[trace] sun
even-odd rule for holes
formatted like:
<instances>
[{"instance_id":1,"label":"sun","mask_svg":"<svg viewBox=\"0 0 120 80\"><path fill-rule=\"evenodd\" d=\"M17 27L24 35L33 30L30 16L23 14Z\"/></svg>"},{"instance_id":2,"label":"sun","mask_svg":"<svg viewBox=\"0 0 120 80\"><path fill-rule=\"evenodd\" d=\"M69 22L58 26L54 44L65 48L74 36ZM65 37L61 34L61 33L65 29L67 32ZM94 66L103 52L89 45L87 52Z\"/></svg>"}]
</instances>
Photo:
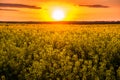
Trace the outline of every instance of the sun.
<instances>
[{"instance_id":1,"label":"sun","mask_svg":"<svg viewBox=\"0 0 120 80\"><path fill-rule=\"evenodd\" d=\"M52 18L57 21L59 21L63 20L65 16L65 12L61 9L54 9L52 13Z\"/></svg>"}]
</instances>

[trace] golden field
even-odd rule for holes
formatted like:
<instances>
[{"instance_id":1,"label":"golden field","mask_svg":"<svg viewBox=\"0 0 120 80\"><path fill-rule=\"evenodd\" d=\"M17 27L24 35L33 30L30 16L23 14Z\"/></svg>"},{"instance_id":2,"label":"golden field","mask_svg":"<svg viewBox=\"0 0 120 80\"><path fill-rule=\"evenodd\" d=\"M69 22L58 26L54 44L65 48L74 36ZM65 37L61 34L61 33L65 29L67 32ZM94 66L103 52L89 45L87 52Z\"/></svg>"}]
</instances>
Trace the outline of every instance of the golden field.
<instances>
[{"instance_id":1,"label":"golden field","mask_svg":"<svg viewBox=\"0 0 120 80\"><path fill-rule=\"evenodd\" d=\"M62 24L21 24L15 23L17 24L8 23L10 24L4 23L0 23L0 79L3 80L120 80L120 24L88 24L84 25Z\"/></svg>"}]
</instances>

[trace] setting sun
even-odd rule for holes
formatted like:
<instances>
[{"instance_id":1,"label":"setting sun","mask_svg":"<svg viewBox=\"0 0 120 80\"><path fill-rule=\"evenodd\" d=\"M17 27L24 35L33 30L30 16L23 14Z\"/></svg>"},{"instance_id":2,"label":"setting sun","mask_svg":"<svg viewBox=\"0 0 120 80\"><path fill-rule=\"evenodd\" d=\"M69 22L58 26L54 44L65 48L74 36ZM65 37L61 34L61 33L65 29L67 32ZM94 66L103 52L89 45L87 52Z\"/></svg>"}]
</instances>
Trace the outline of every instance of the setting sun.
<instances>
[{"instance_id":1,"label":"setting sun","mask_svg":"<svg viewBox=\"0 0 120 80\"><path fill-rule=\"evenodd\" d=\"M63 10L59 9L55 9L54 11L53 9L52 16L53 19L58 21L63 20L63 19L65 16L65 14Z\"/></svg>"}]
</instances>

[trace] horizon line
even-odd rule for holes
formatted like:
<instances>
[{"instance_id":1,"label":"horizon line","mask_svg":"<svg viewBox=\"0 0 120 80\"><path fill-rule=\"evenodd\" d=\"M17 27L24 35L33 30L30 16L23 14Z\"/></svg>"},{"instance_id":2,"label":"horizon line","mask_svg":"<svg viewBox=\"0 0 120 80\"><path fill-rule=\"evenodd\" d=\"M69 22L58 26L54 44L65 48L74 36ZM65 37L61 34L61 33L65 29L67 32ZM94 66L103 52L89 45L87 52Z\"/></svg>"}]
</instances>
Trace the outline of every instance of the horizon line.
<instances>
[{"instance_id":1,"label":"horizon line","mask_svg":"<svg viewBox=\"0 0 120 80\"><path fill-rule=\"evenodd\" d=\"M0 23L21 23L34 24L120 24L120 21L0 21Z\"/></svg>"}]
</instances>

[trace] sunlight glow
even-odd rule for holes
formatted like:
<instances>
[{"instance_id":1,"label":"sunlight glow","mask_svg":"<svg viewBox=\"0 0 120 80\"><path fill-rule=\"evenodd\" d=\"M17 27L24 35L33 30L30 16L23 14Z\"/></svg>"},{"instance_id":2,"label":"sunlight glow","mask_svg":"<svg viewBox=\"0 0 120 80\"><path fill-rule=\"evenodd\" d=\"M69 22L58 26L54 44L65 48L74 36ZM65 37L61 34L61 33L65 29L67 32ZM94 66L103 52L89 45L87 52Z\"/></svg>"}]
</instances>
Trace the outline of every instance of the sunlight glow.
<instances>
[{"instance_id":1,"label":"sunlight glow","mask_svg":"<svg viewBox=\"0 0 120 80\"><path fill-rule=\"evenodd\" d=\"M65 12L63 10L59 9L55 9L54 11L53 9L52 16L53 19L58 21L63 20L63 19L65 16Z\"/></svg>"},{"instance_id":2,"label":"sunlight glow","mask_svg":"<svg viewBox=\"0 0 120 80\"><path fill-rule=\"evenodd\" d=\"M44 6L44 10L40 10L39 13L40 15L39 16L41 20L46 21L70 21L77 20L78 16L81 18L82 16L78 14L83 13L83 9L82 11L78 6L74 6L74 5L70 3L60 2L47 2L44 4L41 5Z\"/></svg>"}]
</instances>

